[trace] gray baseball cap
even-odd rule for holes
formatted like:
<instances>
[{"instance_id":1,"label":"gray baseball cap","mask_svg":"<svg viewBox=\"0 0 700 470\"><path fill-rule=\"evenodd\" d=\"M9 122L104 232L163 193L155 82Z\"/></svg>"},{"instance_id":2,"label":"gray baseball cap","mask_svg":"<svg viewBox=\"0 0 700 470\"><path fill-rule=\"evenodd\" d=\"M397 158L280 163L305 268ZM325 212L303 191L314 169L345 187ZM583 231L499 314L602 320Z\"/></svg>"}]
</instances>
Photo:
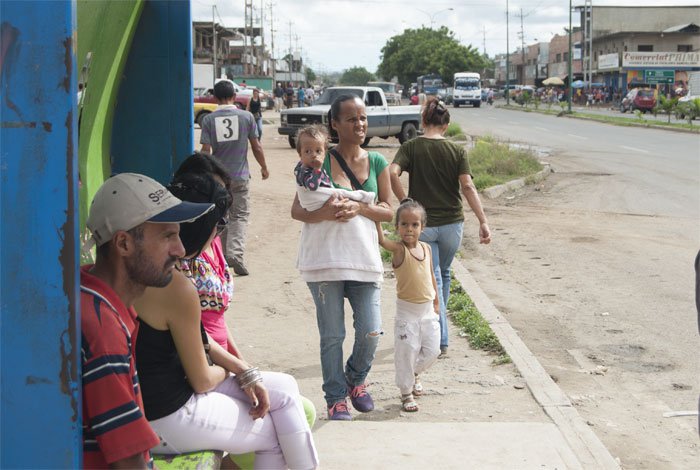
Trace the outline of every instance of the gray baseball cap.
<instances>
[{"instance_id":1,"label":"gray baseball cap","mask_svg":"<svg viewBox=\"0 0 700 470\"><path fill-rule=\"evenodd\" d=\"M190 222L205 214L214 208L214 204L185 202L177 198L158 182L144 175L133 173L121 173L106 180L96 193L91 204L86 225L92 234L95 244L99 246L109 241L118 230L129 230L145 222L160 223L179 223Z\"/></svg>"}]
</instances>

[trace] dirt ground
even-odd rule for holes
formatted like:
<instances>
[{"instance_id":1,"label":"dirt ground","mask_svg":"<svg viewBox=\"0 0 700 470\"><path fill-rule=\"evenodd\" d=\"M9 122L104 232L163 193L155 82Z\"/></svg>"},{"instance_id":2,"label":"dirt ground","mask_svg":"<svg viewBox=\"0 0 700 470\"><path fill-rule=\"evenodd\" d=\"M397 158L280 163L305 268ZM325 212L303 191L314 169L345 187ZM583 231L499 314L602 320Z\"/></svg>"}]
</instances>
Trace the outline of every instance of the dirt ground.
<instances>
[{"instance_id":1,"label":"dirt ground","mask_svg":"<svg viewBox=\"0 0 700 470\"><path fill-rule=\"evenodd\" d=\"M319 419L326 420L319 355L318 336L313 301L295 266L297 247L301 224L291 219L290 210L295 191L293 168L298 160L296 152L288 146L286 137L276 135L276 128L265 126L263 145L271 177L265 181L261 180L257 163L251 158L254 177L251 191L252 211L246 253L246 263L251 273L248 277L236 277L234 299L227 315L227 321L246 359L263 369L283 371L293 374L298 380L303 394L315 404ZM398 390L394 384L393 349L393 329L395 280L387 276L382 289L382 307L384 336L380 342L373 368L368 378L376 406L375 412L364 414L352 412L355 420L455 421L493 422L500 421L550 421L531 396L515 368L510 364L494 366L492 362L495 356L471 349L456 329L452 329L449 357L440 361L422 377L425 393L419 400L420 411L416 413L401 412ZM370 149L381 152L390 162L398 148L398 142L393 138L387 141L377 139L377 146ZM352 318L348 313L345 326L349 333L344 346L345 358L351 350Z\"/></svg>"},{"instance_id":2,"label":"dirt ground","mask_svg":"<svg viewBox=\"0 0 700 470\"><path fill-rule=\"evenodd\" d=\"M580 191L601 192L599 175L587 175L554 155L549 158L556 172L545 182L484 203L495 239L489 247L478 244L476 219L468 213L461 260L578 409L581 415L625 468L694 468L698 462L698 437L695 417L663 418L663 412L697 409L697 361L672 352L673 347L654 339L655 331L646 316L635 318L635 309L644 310L651 302L659 305L659 314L666 314L653 286L661 282L669 305L682 310L689 302L690 282L667 289L672 267L660 262L653 273L636 260L638 252L655 253L655 244L666 235L655 219L618 214L592 213L574 203ZM252 158L252 212L247 251L248 277L236 278L236 292L227 319L246 358L262 368L290 372L298 379L303 394L315 403L320 419L325 419L317 332L312 298L294 266L301 223L292 220L289 212L295 189L292 171L298 157L273 125L266 125L263 142L271 178L261 182L257 165ZM449 358L439 361L422 379L427 393L419 400L419 413L402 413L393 381L393 322L394 280L385 279L382 297L383 325L386 334L379 346L374 367L368 378L378 411L362 415L355 414L355 419L425 421L550 421L525 388L513 365L492 366L493 357L471 349L453 328ZM390 162L398 148L397 140L373 139L369 149L381 152ZM688 257L687 243L672 247L674 260ZM673 231L693 231L690 221L676 221ZM691 340L682 337L684 351ZM346 358L351 345L345 340ZM350 318L346 330L352 331Z\"/></svg>"}]
</instances>

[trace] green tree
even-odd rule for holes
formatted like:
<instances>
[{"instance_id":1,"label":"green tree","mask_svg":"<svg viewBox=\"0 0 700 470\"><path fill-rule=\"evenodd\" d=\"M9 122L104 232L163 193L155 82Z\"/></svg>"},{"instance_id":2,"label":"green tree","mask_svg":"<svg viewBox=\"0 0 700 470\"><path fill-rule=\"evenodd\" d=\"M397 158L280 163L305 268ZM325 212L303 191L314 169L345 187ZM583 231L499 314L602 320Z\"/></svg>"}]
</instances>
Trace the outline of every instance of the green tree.
<instances>
[{"instance_id":1,"label":"green tree","mask_svg":"<svg viewBox=\"0 0 700 470\"><path fill-rule=\"evenodd\" d=\"M305 71L306 79L308 83L311 83L316 81L317 77L316 73L309 67L305 67Z\"/></svg>"},{"instance_id":2,"label":"green tree","mask_svg":"<svg viewBox=\"0 0 700 470\"><path fill-rule=\"evenodd\" d=\"M444 82L451 84L453 73L466 71L481 72L487 68L490 61L470 45L465 47L455 39L453 32L444 26L439 29L422 28L418 29L407 29L401 34L390 38L382 49L382 60L376 73L386 80L394 76L398 77L399 81L407 90L411 83L416 81L417 76L432 73L437 73L442 77Z\"/></svg>"},{"instance_id":3,"label":"green tree","mask_svg":"<svg viewBox=\"0 0 700 470\"><path fill-rule=\"evenodd\" d=\"M339 84L344 85L349 85L362 86L366 85L368 81L371 81L375 79L374 75L363 67L356 66L349 69L345 70L339 80Z\"/></svg>"}]
</instances>

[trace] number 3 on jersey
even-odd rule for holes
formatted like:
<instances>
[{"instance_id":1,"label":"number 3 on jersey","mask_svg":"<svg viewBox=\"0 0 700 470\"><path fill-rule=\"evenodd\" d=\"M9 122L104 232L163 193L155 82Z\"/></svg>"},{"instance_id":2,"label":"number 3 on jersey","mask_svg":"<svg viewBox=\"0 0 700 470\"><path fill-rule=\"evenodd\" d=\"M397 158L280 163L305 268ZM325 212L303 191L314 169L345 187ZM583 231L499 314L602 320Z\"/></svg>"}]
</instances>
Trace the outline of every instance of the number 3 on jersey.
<instances>
[{"instance_id":1,"label":"number 3 on jersey","mask_svg":"<svg viewBox=\"0 0 700 470\"><path fill-rule=\"evenodd\" d=\"M220 116L215 118L216 138L217 142L233 141L238 140L239 136L238 116Z\"/></svg>"}]
</instances>

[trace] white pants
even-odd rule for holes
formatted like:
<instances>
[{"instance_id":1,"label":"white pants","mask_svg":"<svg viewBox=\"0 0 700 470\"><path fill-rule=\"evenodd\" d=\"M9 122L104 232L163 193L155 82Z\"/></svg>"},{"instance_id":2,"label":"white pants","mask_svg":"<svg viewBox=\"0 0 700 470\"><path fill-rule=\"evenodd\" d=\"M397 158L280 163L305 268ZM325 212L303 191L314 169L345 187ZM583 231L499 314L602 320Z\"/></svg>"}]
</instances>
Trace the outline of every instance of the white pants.
<instances>
[{"instance_id":1,"label":"white pants","mask_svg":"<svg viewBox=\"0 0 700 470\"><path fill-rule=\"evenodd\" d=\"M402 394L411 393L415 382L415 374L420 374L434 364L440 352L440 330L439 317L434 311L432 300L422 304L410 303L397 298L395 324L395 359L396 383Z\"/></svg>"},{"instance_id":2,"label":"white pants","mask_svg":"<svg viewBox=\"0 0 700 470\"><path fill-rule=\"evenodd\" d=\"M303 409L297 383L290 375L272 372L262 372L263 382L268 390L270 398L270 411L263 419L253 420L248 413L252 405L246 394L238 385L234 377L227 378L213 391L201 394L195 394L177 411L167 416L150 422L151 426L161 439L161 443L151 450L155 454L177 454L202 450L222 450L236 455L255 451L255 469L314 469L318 464L318 457L311 432Z\"/></svg>"}]
</instances>

